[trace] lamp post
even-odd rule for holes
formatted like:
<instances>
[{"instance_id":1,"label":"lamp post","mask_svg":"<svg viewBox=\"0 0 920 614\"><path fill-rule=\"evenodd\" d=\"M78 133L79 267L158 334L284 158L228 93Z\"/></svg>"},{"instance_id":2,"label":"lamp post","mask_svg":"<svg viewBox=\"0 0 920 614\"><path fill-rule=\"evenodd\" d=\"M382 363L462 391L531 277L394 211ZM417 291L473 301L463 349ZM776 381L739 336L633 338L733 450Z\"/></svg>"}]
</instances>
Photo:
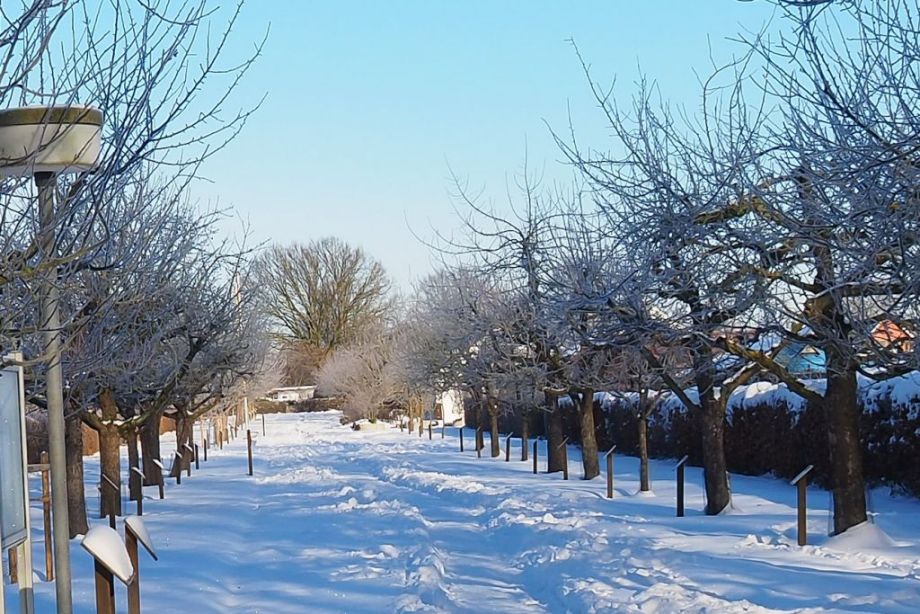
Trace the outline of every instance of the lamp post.
<instances>
[{"instance_id":1,"label":"lamp post","mask_svg":"<svg viewBox=\"0 0 920 614\"><path fill-rule=\"evenodd\" d=\"M55 217L54 194L57 174L89 171L96 167L101 145L102 112L94 108L77 106L20 107L0 112L0 172L8 176L33 176L37 188L40 225L38 243L43 262L52 261L56 258L54 225ZM39 323L43 332L44 352L47 359L46 388L54 550L55 555L57 611L63 614L70 614L72 610L64 414L61 356L59 297L55 266L42 273Z\"/></svg>"}]
</instances>

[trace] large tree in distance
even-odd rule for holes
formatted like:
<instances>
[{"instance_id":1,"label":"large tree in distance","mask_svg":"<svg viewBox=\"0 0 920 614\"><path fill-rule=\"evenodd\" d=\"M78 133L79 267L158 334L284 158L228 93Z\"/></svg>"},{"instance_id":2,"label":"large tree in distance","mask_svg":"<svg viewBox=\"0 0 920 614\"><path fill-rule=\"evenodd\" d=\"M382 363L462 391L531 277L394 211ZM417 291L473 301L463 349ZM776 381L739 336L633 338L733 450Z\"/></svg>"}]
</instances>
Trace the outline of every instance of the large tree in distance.
<instances>
[{"instance_id":1,"label":"large tree in distance","mask_svg":"<svg viewBox=\"0 0 920 614\"><path fill-rule=\"evenodd\" d=\"M327 237L304 244L271 247L260 256L257 269L259 281L266 294L266 310L275 323L275 331L286 350L286 378L292 385L311 382L315 372L332 351L360 341L379 328L390 308L390 282L381 264L366 254L361 248L352 246L337 238Z\"/></svg>"}]
</instances>

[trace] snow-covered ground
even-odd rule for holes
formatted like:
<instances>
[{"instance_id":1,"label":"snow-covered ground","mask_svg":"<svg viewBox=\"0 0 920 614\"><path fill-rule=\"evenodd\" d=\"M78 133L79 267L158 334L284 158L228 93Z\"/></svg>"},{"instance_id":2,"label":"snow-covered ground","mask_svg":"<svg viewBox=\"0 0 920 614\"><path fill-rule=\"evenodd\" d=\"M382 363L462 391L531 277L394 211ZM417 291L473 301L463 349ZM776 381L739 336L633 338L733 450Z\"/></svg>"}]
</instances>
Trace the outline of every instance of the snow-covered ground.
<instances>
[{"instance_id":1,"label":"snow-covered ground","mask_svg":"<svg viewBox=\"0 0 920 614\"><path fill-rule=\"evenodd\" d=\"M211 454L199 473L167 487L167 499L155 500L156 488L148 488L144 516L161 560L154 562L141 552L142 604L145 612L258 612L279 614L309 612L727 612L808 611L917 612L920 602L920 502L873 491L871 501L875 522L841 538L827 539L829 498L825 491L809 489L810 546L795 546L795 490L780 480L733 476L734 510L720 517L704 517L700 470L688 469L688 517L674 518L673 462L652 462L654 495L637 496L637 459L617 457L615 500L606 500L604 479L581 482L578 451L570 451L572 481L564 482L561 475L532 475L532 464L520 462L519 441L514 441L512 460L476 458L468 432L466 453L460 454L455 429L448 429L447 439L411 436L396 430L360 433L339 425L337 413L268 416L266 437L258 420L251 427L257 435L255 477L246 476L245 438ZM75 600L78 612L94 612L91 560L74 540ZM53 612L53 583L37 583L37 612ZM95 459L87 458L87 480L92 483L98 474ZM118 609L125 610L124 589L118 588ZM37 540L35 561L40 568L41 543Z\"/></svg>"}]
</instances>

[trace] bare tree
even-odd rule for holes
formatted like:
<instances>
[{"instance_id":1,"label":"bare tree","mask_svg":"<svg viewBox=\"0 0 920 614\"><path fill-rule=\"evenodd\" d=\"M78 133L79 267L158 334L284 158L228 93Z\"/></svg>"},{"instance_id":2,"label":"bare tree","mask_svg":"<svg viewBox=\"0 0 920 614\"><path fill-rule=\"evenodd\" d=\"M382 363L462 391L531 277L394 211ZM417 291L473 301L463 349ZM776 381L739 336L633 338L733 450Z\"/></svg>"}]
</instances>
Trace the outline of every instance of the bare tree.
<instances>
[{"instance_id":1,"label":"bare tree","mask_svg":"<svg viewBox=\"0 0 920 614\"><path fill-rule=\"evenodd\" d=\"M53 182L57 206L42 222L42 233L36 233L35 195L28 183L4 179L0 191L3 219L0 243L3 249L0 299L5 309L0 326L0 344L24 349L28 368L33 366L29 394L34 403L44 404L44 392L39 384L45 348L36 337L48 326L34 317L38 295L37 280L56 285L66 317L59 331L49 331L62 337L66 353L82 367L67 374L73 415L89 417L88 406L101 398L109 408L114 403L113 390L87 391L81 380L107 362L113 339L95 335L120 317L122 330L134 328L133 314L138 313L137 296L126 302L128 291L111 280L133 283L132 275L151 261L149 248L170 218L170 205L197 174L199 165L235 135L255 108L225 113L228 97L260 51L234 65L223 66L226 42L239 13L239 6L215 37L209 29L218 19L208 2L180 3L167 1L91 3L79 1L23 3L19 17L3 16L6 23L2 40L3 70L14 80L0 91L6 105L76 106L86 102L100 107L104 114L101 161L95 172ZM80 462L79 420L68 420L68 452L73 512L83 508ZM85 532L85 515L76 511L71 532ZM200 96L206 85L217 97ZM144 361L149 357L132 353L133 358ZM168 210L146 212L162 205Z\"/></svg>"},{"instance_id":2,"label":"bare tree","mask_svg":"<svg viewBox=\"0 0 920 614\"><path fill-rule=\"evenodd\" d=\"M802 396L823 407L827 422L834 498L834 532L839 533L866 520L865 485L859 429L858 373L877 380L916 366L916 356L872 335L879 321L902 322L916 317L918 245L917 240L917 137L920 133L917 60L920 54L915 28L920 16L911 3L888 1L876 3L782 3L793 33L772 44L760 38L748 42L766 64L765 89L779 100L779 117L765 127L770 147L764 147L746 195L697 219L701 225L729 224L738 235L747 227L748 250L762 255L756 262L746 257L742 273L769 282L764 298L764 324L789 342L815 345L825 356L826 386L816 391L764 353L724 341L728 350L760 364Z\"/></svg>"},{"instance_id":3,"label":"bare tree","mask_svg":"<svg viewBox=\"0 0 920 614\"><path fill-rule=\"evenodd\" d=\"M615 158L604 152L584 152L575 141L559 140L560 146L586 179L600 208L609 216L610 231L621 240L626 250L633 255L644 278L640 285L669 315L666 331L672 345L684 345L691 357L698 400L690 397L677 385L674 391L701 422L703 464L705 471L708 514L717 514L731 503L723 439L726 385L738 385L757 371L754 367L730 381L719 381L710 338L721 328L748 313L753 305L751 288L728 287L735 274L736 262L724 255L726 241L732 238L714 227L704 232L694 231L695 218L714 204L736 199L750 159L757 146L751 126L758 121L757 110L744 105L742 82L736 81L737 70L733 65L723 73L719 71L704 85L702 115L697 119L682 119L664 103L656 104L653 88L644 83L627 112L592 80L592 91L604 111L624 155ZM719 79L724 73L733 87L719 96Z\"/></svg>"},{"instance_id":4,"label":"bare tree","mask_svg":"<svg viewBox=\"0 0 920 614\"><path fill-rule=\"evenodd\" d=\"M549 259L547 255L552 246L551 227L565 215L560 203L571 196L542 190L538 179L529 173L526 162L522 175L508 194L507 212L499 212L492 206L473 196L466 185L455 177L456 194L460 205L458 211L464 230L460 237L439 237L439 243L433 246L450 267L449 260L454 260L496 289L491 294L491 322L480 325L484 340L488 340L495 371L504 380L521 368L527 368L544 394L543 418L549 442L548 467L549 472L562 471L564 455L561 446L563 439L562 410L556 401L568 392L568 385L563 381L559 347L541 319ZM500 411L500 404L492 404L493 413ZM476 390L474 398L483 396Z\"/></svg>"},{"instance_id":5,"label":"bare tree","mask_svg":"<svg viewBox=\"0 0 920 614\"><path fill-rule=\"evenodd\" d=\"M161 0L150 3L121 0L108 3L92 3L84 1L23 3L19 17L8 17L2 51L8 60L3 66L14 83L0 91L7 105L75 106L88 103L100 108L104 116L99 168L67 180L60 178L55 181L57 207L43 225L45 236L36 234L35 193L28 182L4 179L0 193L4 224L0 242L4 253L0 286L18 281L28 283L56 269L55 280L86 266L105 246L105 232L97 232L97 225L108 231L118 231L105 223L109 207L116 206L121 194L155 170L163 175L164 183L177 192L197 175L199 166L238 132L258 105L226 114L225 107L232 92L260 53L260 43L252 55L234 64L224 66L225 47L241 10L239 5L223 25L207 0L185 3ZM17 338L29 332L13 316L0 323L9 335ZM46 236L55 237L50 253L41 254L40 243ZM205 86L217 95L201 96ZM31 356L30 365L42 357ZM212 25L219 34L210 34Z\"/></svg>"},{"instance_id":6,"label":"bare tree","mask_svg":"<svg viewBox=\"0 0 920 614\"><path fill-rule=\"evenodd\" d=\"M275 322L278 336L288 349L286 357L293 360L306 358L309 363L319 366L334 350L360 341L366 336L377 332L390 311L390 283L382 266L359 248L353 247L336 238L324 238L305 245L275 246L265 251L258 260L259 282L265 293L265 309ZM301 374L298 379L307 380L307 374Z\"/></svg>"},{"instance_id":7,"label":"bare tree","mask_svg":"<svg viewBox=\"0 0 920 614\"><path fill-rule=\"evenodd\" d=\"M387 405L400 399L401 393L406 387L406 382L396 360L397 331L390 331L374 339L334 350L321 367L317 375L318 390L324 395L343 397L345 415L353 420L364 417L374 423Z\"/></svg>"}]
</instances>

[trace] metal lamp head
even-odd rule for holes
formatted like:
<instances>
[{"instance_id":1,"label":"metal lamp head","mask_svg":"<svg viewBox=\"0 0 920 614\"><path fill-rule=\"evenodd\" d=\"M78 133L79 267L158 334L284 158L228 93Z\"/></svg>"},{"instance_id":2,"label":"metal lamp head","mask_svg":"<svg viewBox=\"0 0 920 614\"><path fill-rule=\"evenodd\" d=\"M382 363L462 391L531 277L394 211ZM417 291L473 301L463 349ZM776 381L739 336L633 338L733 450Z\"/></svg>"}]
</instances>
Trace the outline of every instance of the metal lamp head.
<instances>
[{"instance_id":1,"label":"metal lamp head","mask_svg":"<svg viewBox=\"0 0 920 614\"><path fill-rule=\"evenodd\" d=\"M30 176L37 173L71 173L91 170L96 167L101 149L101 129L104 115L96 108L80 106L52 106L48 107L24 107L0 111L0 174L7 176Z\"/></svg>"}]
</instances>

